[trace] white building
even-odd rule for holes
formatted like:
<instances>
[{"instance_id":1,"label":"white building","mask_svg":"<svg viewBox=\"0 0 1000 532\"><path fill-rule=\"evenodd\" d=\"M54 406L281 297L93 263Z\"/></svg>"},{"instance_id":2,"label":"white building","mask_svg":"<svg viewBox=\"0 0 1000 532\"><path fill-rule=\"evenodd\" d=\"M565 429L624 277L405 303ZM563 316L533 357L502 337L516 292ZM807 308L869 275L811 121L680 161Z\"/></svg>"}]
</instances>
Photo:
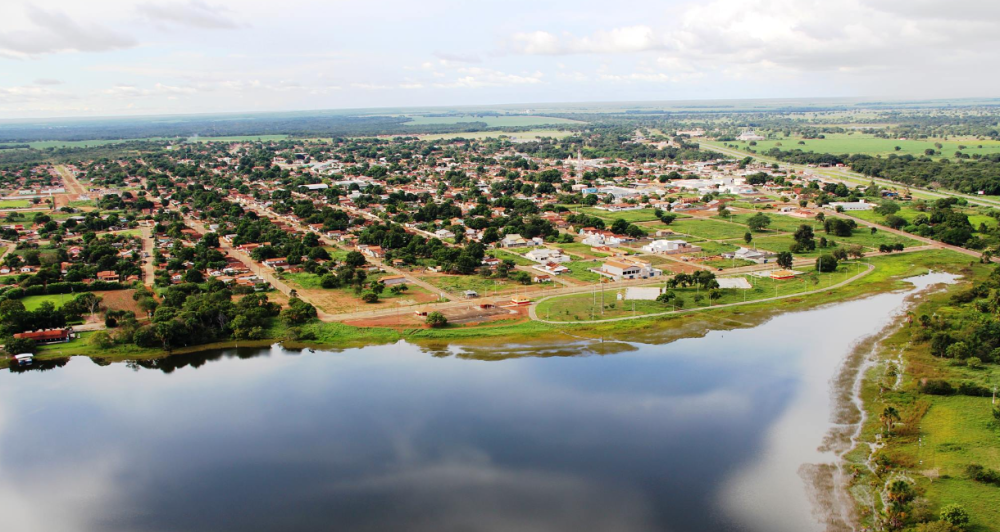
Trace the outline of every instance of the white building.
<instances>
[{"instance_id":1,"label":"white building","mask_svg":"<svg viewBox=\"0 0 1000 532\"><path fill-rule=\"evenodd\" d=\"M692 245L683 240L656 240L641 248L648 253L662 253L666 254L681 253L696 253L701 251L701 247Z\"/></svg>"},{"instance_id":2,"label":"white building","mask_svg":"<svg viewBox=\"0 0 1000 532\"><path fill-rule=\"evenodd\" d=\"M865 199L861 199L856 202L832 202L828 204L828 207L835 210L839 207L842 211L858 211L871 210L874 206L874 204L868 203Z\"/></svg>"}]
</instances>

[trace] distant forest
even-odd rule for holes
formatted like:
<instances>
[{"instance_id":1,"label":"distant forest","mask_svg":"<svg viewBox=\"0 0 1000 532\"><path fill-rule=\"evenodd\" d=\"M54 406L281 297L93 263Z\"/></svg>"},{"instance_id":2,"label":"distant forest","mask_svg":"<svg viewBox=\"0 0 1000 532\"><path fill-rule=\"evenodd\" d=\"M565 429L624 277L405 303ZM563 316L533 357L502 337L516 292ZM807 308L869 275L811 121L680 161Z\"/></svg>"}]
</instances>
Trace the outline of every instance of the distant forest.
<instances>
[{"instance_id":1,"label":"distant forest","mask_svg":"<svg viewBox=\"0 0 1000 532\"><path fill-rule=\"evenodd\" d=\"M320 112L311 115L289 114L265 114L261 115L165 117L77 120L29 123L0 123L0 144L21 144L27 142L54 140L62 141L142 139L163 137L174 138L229 136L282 135L310 137L367 136L393 134L420 134L473 132L491 129L514 132L531 128L523 127L490 128L486 122L467 122L452 124L433 124L409 125L410 118L397 116L356 116L341 114L326 114Z\"/></svg>"}]
</instances>

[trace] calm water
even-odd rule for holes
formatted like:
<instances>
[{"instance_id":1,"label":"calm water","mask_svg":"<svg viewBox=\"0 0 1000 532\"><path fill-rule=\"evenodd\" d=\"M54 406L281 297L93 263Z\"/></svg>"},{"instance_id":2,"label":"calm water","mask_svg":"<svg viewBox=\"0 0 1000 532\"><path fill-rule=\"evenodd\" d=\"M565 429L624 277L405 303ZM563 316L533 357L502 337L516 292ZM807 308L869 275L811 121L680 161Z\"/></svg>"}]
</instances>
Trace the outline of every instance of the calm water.
<instances>
[{"instance_id":1,"label":"calm water","mask_svg":"<svg viewBox=\"0 0 1000 532\"><path fill-rule=\"evenodd\" d=\"M888 294L813 311L780 316L761 326L663 345L573 344L554 346L505 346L505 351L547 356L488 361L470 359L459 350L432 351L406 343L340 351L234 350L168 359L150 367L121 364L103 366L76 358L49 371L0 372L0 513L4 531L281 531L304 530L371 531L799 531L817 529L798 469L804 463L831 460L817 451L830 419L830 381L853 342L882 328L903 303L904 294Z\"/></svg>"}]
</instances>

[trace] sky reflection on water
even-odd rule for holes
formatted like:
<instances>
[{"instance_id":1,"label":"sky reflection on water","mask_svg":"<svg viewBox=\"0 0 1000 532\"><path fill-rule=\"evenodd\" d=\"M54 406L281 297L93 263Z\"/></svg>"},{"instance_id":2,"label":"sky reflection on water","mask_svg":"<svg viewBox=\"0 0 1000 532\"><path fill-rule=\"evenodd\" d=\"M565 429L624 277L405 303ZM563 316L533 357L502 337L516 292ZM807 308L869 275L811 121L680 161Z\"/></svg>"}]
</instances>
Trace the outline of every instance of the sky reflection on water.
<instances>
[{"instance_id":1,"label":"sky reflection on water","mask_svg":"<svg viewBox=\"0 0 1000 532\"><path fill-rule=\"evenodd\" d=\"M433 355L409 343L332 352L291 352L278 347L178 357L153 369L99 365L77 358L49 372L0 373L0 508L8 531L203 531L340 530L490 531L805 530L816 527L796 471L803 461L825 459L816 449L829 424L829 382L853 341L878 331L903 301L902 294L888 294L808 312L784 315L752 329L719 332L666 345L634 345L617 354L596 355L583 344L559 347L581 355L484 361Z\"/></svg>"}]
</instances>

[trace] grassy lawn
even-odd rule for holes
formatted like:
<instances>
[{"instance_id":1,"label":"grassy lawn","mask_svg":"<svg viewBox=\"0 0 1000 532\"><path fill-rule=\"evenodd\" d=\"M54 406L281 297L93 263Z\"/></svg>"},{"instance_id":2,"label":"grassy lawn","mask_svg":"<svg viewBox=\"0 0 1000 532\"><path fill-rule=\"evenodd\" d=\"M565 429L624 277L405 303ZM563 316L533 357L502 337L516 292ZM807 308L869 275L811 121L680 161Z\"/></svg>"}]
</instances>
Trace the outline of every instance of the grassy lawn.
<instances>
[{"instance_id":1,"label":"grassy lawn","mask_svg":"<svg viewBox=\"0 0 1000 532\"><path fill-rule=\"evenodd\" d=\"M26 310L33 311L37 309L45 302L50 302L54 304L56 308L61 308L63 304L74 299L80 294L68 294L46 295L27 296L21 299L20 300L25 307Z\"/></svg>"},{"instance_id":2,"label":"grassy lawn","mask_svg":"<svg viewBox=\"0 0 1000 532\"><path fill-rule=\"evenodd\" d=\"M749 230L746 226L709 219L690 218L692 219L679 219L674 221L669 227L673 232L709 240L717 240L741 238Z\"/></svg>"},{"instance_id":3,"label":"grassy lawn","mask_svg":"<svg viewBox=\"0 0 1000 532\"><path fill-rule=\"evenodd\" d=\"M580 243L573 243L567 244L560 243L554 245L568 254L589 256L601 258L609 256L608 254L596 252L592 251L592 247L588 245Z\"/></svg>"},{"instance_id":4,"label":"grassy lawn","mask_svg":"<svg viewBox=\"0 0 1000 532\"><path fill-rule=\"evenodd\" d=\"M813 227L814 231L821 231L823 224L813 219L804 219L767 212L766 215L770 218L771 222L766 231L753 234L763 236L777 231L784 232L794 232L802 225L808 225ZM756 214L750 213L741 213L732 215L732 221L741 224L746 225L748 219Z\"/></svg>"},{"instance_id":5,"label":"grassy lawn","mask_svg":"<svg viewBox=\"0 0 1000 532\"><path fill-rule=\"evenodd\" d=\"M562 275L584 282L596 282L602 277L598 274L588 270L600 267L601 261L591 260L593 261L572 261L563 265L571 270L570 272Z\"/></svg>"},{"instance_id":6,"label":"grassy lawn","mask_svg":"<svg viewBox=\"0 0 1000 532\"><path fill-rule=\"evenodd\" d=\"M777 280L744 276L754 287L748 290L734 289L722 289L720 299L710 303L707 291L694 288L679 288L671 290L683 301L682 309L707 307L713 305L750 301L804 292L843 281L857 274L858 270L853 264L842 264L836 273L818 274L811 268L799 268L807 274L788 280ZM627 301L617 300L617 294L625 294L625 289L605 286L603 316L600 307L600 293L598 293L596 308L594 302L594 294L578 294L550 299L539 303L537 311L539 316L550 316L550 320L567 322L596 319L591 317L594 312L601 319L666 312L673 309L673 305L652 301ZM665 280L647 285L664 287ZM695 301L700 295L701 301Z\"/></svg>"},{"instance_id":7,"label":"grassy lawn","mask_svg":"<svg viewBox=\"0 0 1000 532\"><path fill-rule=\"evenodd\" d=\"M320 276L312 273L303 272L301 273L284 273L281 275L282 279L289 283L297 286L302 289L322 289L320 282L321 278Z\"/></svg>"},{"instance_id":8,"label":"grassy lawn","mask_svg":"<svg viewBox=\"0 0 1000 532\"><path fill-rule=\"evenodd\" d=\"M522 256L522 255L509 251L497 249L489 252L490 255L502 260L511 260L516 264L520 266L532 266L536 264L535 262ZM531 248L525 248L524 252L530 251Z\"/></svg>"},{"instance_id":9,"label":"grassy lawn","mask_svg":"<svg viewBox=\"0 0 1000 532\"><path fill-rule=\"evenodd\" d=\"M0 209L26 208L32 204L27 200L0 200Z\"/></svg>"},{"instance_id":10,"label":"grassy lawn","mask_svg":"<svg viewBox=\"0 0 1000 532\"><path fill-rule=\"evenodd\" d=\"M598 217L611 222L618 219L622 219L630 223L643 222L649 222L658 220L654 213L654 209L646 209L616 212L613 212L592 207L588 207L568 206L571 210L591 216Z\"/></svg>"},{"instance_id":11,"label":"grassy lawn","mask_svg":"<svg viewBox=\"0 0 1000 532\"><path fill-rule=\"evenodd\" d=\"M499 293L505 290L513 291L514 287L523 287L519 283L515 283L511 281L502 279L489 279L476 275L438 275L420 277L420 279L444 290L454 293L459 293L469 290L475 290L481 297L493 294L495 288Z\"/></svg>"}]
</instances>

